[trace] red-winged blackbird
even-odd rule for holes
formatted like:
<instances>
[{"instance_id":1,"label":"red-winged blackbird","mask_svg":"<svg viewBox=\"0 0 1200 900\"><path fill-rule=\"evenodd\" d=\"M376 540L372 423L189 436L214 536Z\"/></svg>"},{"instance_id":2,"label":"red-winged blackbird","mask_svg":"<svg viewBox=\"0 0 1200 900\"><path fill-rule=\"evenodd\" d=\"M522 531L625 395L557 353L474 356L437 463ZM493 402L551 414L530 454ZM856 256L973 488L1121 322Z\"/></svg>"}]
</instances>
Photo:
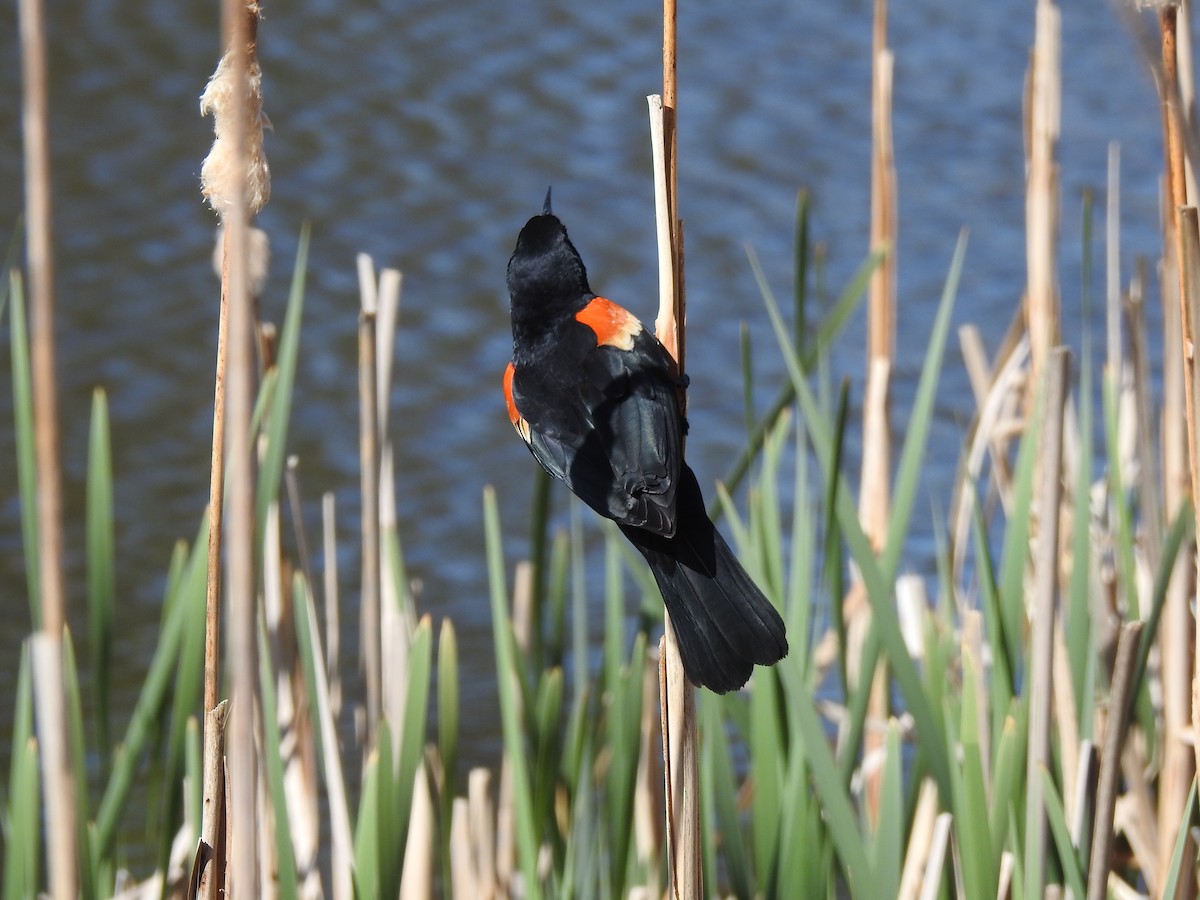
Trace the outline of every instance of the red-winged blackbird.
<instances>
[{"instance_id":1,"label":"red-winged blackbird","mask_svg":"<svg viewBox=\"0 0 1200 900\"><path fill-rule=\"evenodd\" d=\"M689 680L721 694L744 686L755 664L772 665L788 653L783 619L743 569L707 515L697 479L683 459L682 438L686 425L679 406L680 382L667 352L630 312L589 290L585 268L561 221L551 213L549 192L542 214L531 219L521 231L507 269L514 353L502 379L509 417L537 461L598 513L612 519L648 561L673 623Z\"/></svg>"}]
</instances>

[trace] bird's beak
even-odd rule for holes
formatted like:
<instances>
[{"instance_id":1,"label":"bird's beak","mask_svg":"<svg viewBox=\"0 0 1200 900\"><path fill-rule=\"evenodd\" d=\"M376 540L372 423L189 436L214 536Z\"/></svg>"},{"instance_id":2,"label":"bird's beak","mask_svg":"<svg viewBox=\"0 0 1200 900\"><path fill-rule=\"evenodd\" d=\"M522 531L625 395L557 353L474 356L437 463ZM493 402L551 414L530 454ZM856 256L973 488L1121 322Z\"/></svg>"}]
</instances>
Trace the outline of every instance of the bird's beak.
<instances>
[{"instance_id":1,"label":"bird's beak","mask_svg":"<svg viewBox=\"0 0 1200 900\"><path fill-rule=\"evenodd\" d=\"M552 186L548 187L544 202L542 213L544 215L552 215L551 200L551 196Z\"/></svg>"}]
</instances>

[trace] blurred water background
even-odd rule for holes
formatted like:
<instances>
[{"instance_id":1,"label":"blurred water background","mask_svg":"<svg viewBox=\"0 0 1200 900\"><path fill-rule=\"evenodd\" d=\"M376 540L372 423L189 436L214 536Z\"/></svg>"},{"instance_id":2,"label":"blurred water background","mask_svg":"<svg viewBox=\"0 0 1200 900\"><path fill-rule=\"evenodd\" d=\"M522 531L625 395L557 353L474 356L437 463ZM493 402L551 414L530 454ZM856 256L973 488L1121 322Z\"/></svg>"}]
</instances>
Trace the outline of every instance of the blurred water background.
<instances>
[{"instance_id":1,"label":"blurred water background","mask_svg":"<svg viewBox=\"0 0 1200 900\"><path fill-rule=\"evenodd\" d=\"M263 315L280 321L300 226L311 220L313 240L292 433L311 541L319 535L319 496L329 489L339 498L346 659L357 648L356 252L403 271L404 289L390 409L403 543L424 611L453 618L460 634L466 763L493 763L500 739L479 505L484 484L497 485L512 559L523 553L533 463L505 420L498 379L510 351L504 270L516 233L553 183L556 207L588 265L593 287L652 320L656 301L656 256L645 95L661 90L659 6L625 0L599 4L458 2L266 4L260 32L274 196L258 222L270 234L273 256ZM108 389L113 424L119 597L114 710L130 710L153 648L167 562L176 538L193 539L206 501L218 287L210 262L216 220L198 194L198 172L212 132L197 99L218 58L217 4L64 0L49 6L59 351L72 623L83 632L82 508L88 409L94 385ZM799 187L812 191L814 238L828 246L826 283L835 294L866 256L869 206L870 2L828 4L753 0L749 3L682 4L679 28L679 192L686 233L691 460L705 485L724 474L743 444L738 328L749 323L761 410L784 373L745 253L752 245L779 297L790 296L794 208ZM1033 3L892 2L890 40L895 53L895 150L899 179L899 313L893 410L899 434L956 234L966 225L971 237L955 320L979 324L992 351L1015 311L1024 283L1022 90L1033 30ZM1108 142L1122 142L1123 271L1158 247L1159 114L1151 79L1114 13L1103 4L1063 5L1062 282L1064 333L1077 342L1081 323L1081 207L1085 188L1103 197ZM7 765L17 651L28 626L16 494L7 318L0 353L0 764ZM20 76L14 3L0 6L0 237L7 241L21 208ZM918 517L946 507L972 398L954 345L943 382ZM855 320L832 365L862 395L862 320ZM920 526L907 558L913 571L933 572L932 528Z\"/></svg>"}]
</instances>

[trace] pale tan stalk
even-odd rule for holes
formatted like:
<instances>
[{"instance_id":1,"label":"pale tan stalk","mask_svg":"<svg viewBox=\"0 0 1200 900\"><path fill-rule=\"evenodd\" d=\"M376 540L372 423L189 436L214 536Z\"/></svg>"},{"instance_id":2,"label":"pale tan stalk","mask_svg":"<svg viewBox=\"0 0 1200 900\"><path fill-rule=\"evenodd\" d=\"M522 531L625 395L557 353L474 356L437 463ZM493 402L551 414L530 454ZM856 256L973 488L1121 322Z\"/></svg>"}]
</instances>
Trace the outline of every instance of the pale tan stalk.
<instances>
[{"instance_id":1,"label":"pale tan stalk","mask_svg":"<svg viewBox=\"0 0 1200 900\"><path fill-rule=\"evenodd\" d=\"M1049 0L1038 0L1036 8L1036 30L1029 82L1028 115L1029 126L1026 201L1026 250L1027 264L1026 323L1031 343L1031 387L1038 385L1049 354L1058 339L1059 324L1056 249L1058 221L1058 172L1056 150L1060 124L1061 82L1060 57L1061 16L1057 5Z\"/></svg>"},{"instance_id":2,"label":"pale tan stalk","mask_svg":"<svg viewBox=\"0 0 1200 900\"><path fill-rule=\"evenodd\" d=\"M248 287L247 245L248 217L245 181L235 177L229 184L229 207L223 215L227 245L229 323L226 412L229 493L226 597L228 602L227 639L231 664L232 702L228 755L231 806L227 836L231 850L238 847L237 838L241 835L241 852L230 852L231 870L227 890L243 898L255 890L259 880L254 838L257 834L257 762L254 737L258 681L256 626L256 582L254 560L254 450L250 424L253 407L254 339ZM223 24L232 81L235 86L246 85L250 68L251 38L250 20L244 0L224 0ZM228 136L236 171L246 171L250 121L240 101L230 114Z\"/></svg>"},{"instance_id":3,"label":"pale tan stalk","mask_svg":"<svg viewBox=\"0 0 1200 900\"><path fill-rule=\"evenodd\" d=\"M1029 735L1027 767L1025 866L1027 887L1040 891L1044 883L1047 840L1047 824L1041 771L1050 768L1051 708L1053 669L1053 632L1058 596L1058 559L1063 423L1069 355L1065 348L1055 348L1047 359L1042 416L1039 489L1040 511L1035 563L1031 645Z\"/></svg>"},{"instance_id":4,"label":"pale tan stalk","mask_svg":"<svg viewBox=\"0 0 1200 900\"><path fill-rule=\"evenodd\" d=\"M452 898L478 897L482 898L486 896L479 883L476 871L474 854L471 841L469 803L465 798L459 797L452 802L449 849L450 855L450 869Z\"/></svg>"},{"instance_id":5,"label":"pale tan stalk","mask_svg":"<svg viewBox=\"0 0 1200 900\"><path fill-rule=\"evenodd\" d=\"M1184 144L1178 107L1177 30L1177 7L1168 3L1160 10L1161 56L1162 67L1160 87L1166 150L1166 182L1170 213L1168 220L1175 256L1179 295L1179 312L1183 353L1184 389L1191 496L1194 502L1197 495L1196 472L1197 447L1196 442L1193 373L1195 366L1193 346L1194 335L1188 312L1188 301L1185 282L1183 238L1178 221L1178 211L1188 204L1184 158Z\"/></svg>"},{"instance_id":6,"label":"pale tan stalk","mask_svg":"<svg viewBox=\"0 0 1200 900\"><path fill-rule=\"evenodd\" d=\"M495 818L494 859L494 880L497 893L503 895L512 885L516 867L515 806L513 800L512 767L509 757L505 754L502 758L501 763ZM518 689L514 674L509 674L513 681L512 687L515 693Z\"/></svg>"},{"instance_id":7,"label":"pale tan stalk","mask_svg":"<svg viewBox=\"0 0 1200 900\"><path fill-rule=\"evenodd\" d=\"M894 57L887 43L887 0L875 0L873 26L871 203L870 252L885 252L883 260L872 274L868 288L867 381L864 403L864 429L862 477L859 511L865 533L877 553L884 547L889 511L890 477L890 440L888 406L890 374L894 354L896 258L895 254L897 227L896 204L896 180L892 136L892 82ZM872 712L881 719L886 717L886 702Z\"/></svg>"},{"instance_id":8,"label":"pale tan stalk","mask_svg":"<svg viewBox=\"0 0 1200 900\"><path fill-rule=\"evenodd\" d=\"M363 294L358 331L361 511L362 549L361 578L361 635L362 657L366 686L366 748L374 747L382 708L382 666L380 590L381 554L379 526L379 483L380 461L377 408L376 353L376 312L373 296Z\"/></svg>"},{"instance_id":9,"label":"pale tan stalk","mask_svg":"<svg viewBox=\"0 0 1200 900\"><path fill-rule=\"evenodd\" d=\"M206 590L206 630L203 710L207 724L207 713L215 707L219 699L220 663L221 553L223 518L223 493L225 462L225 396L228 344L229 302L226 288L228 284L228 232L223 230L222 273L222 289L218 322L218 336L214 383L214 403L208 514L208 544Z\"/></svg>"},{"instance_id":10,"label":"pale tan stalk","mask_svg":"<svg viewBox=\"0 0 1200 900\"><path fill-rule=\"evenodd\" d=\"M360 290L364 307L375 310L375 363L376 437L379 460L378 488L379 574L379 635L377 641L380 645L380 714L396 727L403 721L410 638L415 623L393 554L386 552L396 539L397 523L392 446L387 436L391 375L400 298L401 274L394 269L383 269L377 278L373 260L366 253L357 256ZM382 647L387 647L389 652L383 655Z\"/></svg>"},{"instance_id":11,"label":"pale tan stalk","mask_svg":"<svg viewBox=\"0 0 1200 900\"><path fill-rule=\"evenodd\" d=\"M871 203L870 252L885 251L884 259L872 274L868 290L868 335L867 372L863 411L863 457L858 513L867 537L877 554L886 544L890 508L890 470L891 448L889 417L890 376L894 353L897 213L896 208L896 179L892 135L892 91L894 58L887 41L887 0L875 0L873 17ZM889 716L887 668L881 660L873 677L868 705L869 720L884 723ZM878 820L883 767L864 767L863 793L867 818L874 826ZM864 736L864 759L882 754L887 733L881 728L868 728ZM859 621L854 627L862 632L870 618L870 604L855 602L862 592L859 584L845 601Z\"/></svg>"},{"instance_id":12,"label":"pale tan stalk","mask_svg":"<svg viewBox=\"0 0 1200 900\"><path fill-rule=\"evenodd\" d=\"M635 782L633 806L634 839L638 861L646 866L647 882L644 886L650 895L657 897L662 896L662 886L659 881L658 859L663 837L662 818L660 812L663 808L663 781L662 760L656 751L659 738L659 726L654 709L658 688L657 666L645 666L643 673L643 689L638 768Z\"/></svg>"},{"instance_id":13,"label":"pale tan stalk","mask_svg":"<svg viewBox=\"0 0 1200 900\"><path fill-rule=\"evenodd\" d=\"M664 612L665 629L660 648L660 696L663 730L667 847L672 897L679 898L699 897L703 894L698 767L698 737L695 690L686 678L669 614ZM684 342L685 300L682 288L682 227L677 216L676 175L676 0L664 0L663 97L649 97L660 273L656 335L674 359L681 377L684 370Z\"/></svg>"},{"instance_id":14,"label":"pale tan stalk","mask_svg":"<svg viewBox=\"0 0 1200 900\"><path fill-rule=\"evenodd\" d=\"M932 779L926 778L922 781L910 829L897 900L917 900L925 871L933 848L934 831L938 813L938 794L936 784Z\"/></svg>"},{"instance_id":15,"label":"pale tan stalk","mask_svg":"<svg viewBox=\"0 0 1200 900\"><path fill-rule=\"evenodd\" d=\"M44 8L41 0L19 0L18 11L22 65L23 138L27 258L31 299L31 357L38 524L37 536L40 585L41 632L33 639L36 722L45 809L45 828L50 894L56 900L74 900L79 886L75 783L67 741L67 723L62 640L66 621L63 564L62 503L54 331L55 299L52 221L48 84Z\"/></svg>"},{"instance_id":16,"label":"pale tan stalk","mask_svg":"<svg viewBox=\"0 0 1200 900\"><path fill-rule=\"evenodd\" d=\"M1196 236L1196 211L1183 212L1193 198L1189 196L1185 147L1187 136L1180 64L1181 42L1184 59L1190 61L1190 44L1186 36L1180 41L1180 33L1187 33L1187 18L1181 30L1178 25L1178 7L1168 4L1159 11L1162 68L1160 82L1166 150L1166 177L1171 208L1178 287L1190 494L1196 523L1200 523L1197 500L1200 495L1200 449L1197 444L1195 332L1198 320L1195 311L1200 302L1200 241ZM1170 694L1173 724L1178 724L1183 699L1178 696L1187 690L1181 680L1185 669L1191 670L1190 699L1194 750L1193 772L1200 763L1200 658L1195 655L1195 647L1167 646L1181 640L1178 636L1161 641L1164 651L1164 692ZM1176 832L1187 788L1178 784L1184 770L1170 772L1169 793L1160 799L1160 824L1166 824L1164 838ZM1186 628L1188 611L1182 591L1171 598L1173 605L1164 611L1164 634L1168 635L1180 625ZM1190 630L1195 638L1200 638L1200 617L1196 617ZM1184 75L1189 100L1193 91L1190 71ZM1165 847L1160 856L1160 871L1170 862ZM1178 767L1177 756L1172 753L1172 762Z\"/></svg>"},{"instance_id":17,"label":"pale tan stalk","mask_svg":"<svg viewBox=\"0 0 1200 900\"><path fill-rule=\"evenodd\" d=\"M920 900L935 900L939 897L941 884L947 853L950 848L950 840L953 818L950 813L941 813L935 820L932 840L919 895Z\"/></svg>"},{"instance_id":18,"label":"pale tan stalk","mask_svg":"<svg viewBox=\"0 0 1200 900\"><path fill-rule=\"evenodd\" d=\"M325 651L325 669L328 674L328 686L329 702L332 718L336 721L340 715L342 700L340 673L340 630L338 574L336 528L336 505L334 492L326 492L322 499L323 548L324 570L323 593L326 642Z\"/></svg>"},{"instance_id":19,"label":"pale tan stalk","mask_svg":"<svg viewBox=\"0 0 1200 900\"><path fill-rule=\"evenodd\" d=\"M189 886L189 898L198 897L210 900L218 895L218 888L227 884L228 846L222 838L226 831L226 802L227 776L224 755L225 735L229 712L229 701L222 701L205 713L203 767L203 800L202 831Z\"/></svg>"},{"instance_id":20,"label":"pale tan stalk","mask_svg":"<svg viewBox=\"0 0 1200 900\"><path fill-rule=\"evenodd\" d=\"M1178 208L1179 264L1185 335L1194 336L1200 319L1200 218L1194 205ZM1192 672L1191 690L1192 734L1197 765L1200 765L1200 680L1200 659L1195 652L1195 645L1189 646L1183 637L1175 637L1175 652L1180 659L1172 672L1163 672L1164 683L1168 675L1177 679L1177 691L1184 694L1188 669ZM1185 384L1190 390L1190 403L1186 411L1191 441L1189 452L1193 503L1195 504L1200 483L1200 456L1195 442L1197 411L1195 404L1200 392L1200 372L1194 360L1195 343L1185 336L1184 351L1184 370ZM1171 625L1178 623L1185 634L1190 606L1177 610ZM1178 803L1176 821L1181 816L1185 804L1186 789L1179 785L1173 786L1181 792L1169 799ZM1195 617L1192 634L1200 640L1200 617ZM1194 522L1200 527L1200 512L1193 506Z\"/></svg>"},{"instance_id":21,"label":"pale tan stalk","mask_svg":"<svg viewBox=\"0 0 1200 900\"><path fill-rule=\"evenodd\" d=\"M1059 757L1061 761L1063 802L1064 807L1069 810L1074 805L1080 746L1077 710L1061 612L1054 617L1052 629L1053 652L1052 661L1052 704L1054 719L1053 725L1059 746Z\"/></svg>"},{"instance_id":22,"label":"pale tan stalk","mask_svg":"<svg viewBox=\"0 0 1200 900\"><path fill-rule=\"evenodd\" d=\"M472 868L476 876L477 893L468 896L476 896L484 900L489 900L496 896L498 872L497 867L497 836L495 832L495 810L491 797L491 772L482 768L471 769L468 778L468 819Z\"/></svg>"},{"instance_id":23,"label":"pale tan stalk","mask_svg":"<svg viewBox=\"0 0 1200 900\"><path fill-rule=\"evenodd\" d=\"M1156 881L1164 884L1178 826L1195 766L1195 754L1184 739L1188 735L1192 706L1192 667L1190 646L1180 654L1176 642L1190 643L1192 631L1190 585L1194 578L1194 565L1187 552L1180 552L1175 560L1164 606L1159 641L1163 662L1163 699L1164 758L1157 821L1165 840L1157 843ZM1158 436L1161 442L1163 506L1161 521L1171 522L1190 496L1188 385L1185 375L1183 326L1175 214L1166 210L1163 219L1163 256L1160 279L1162 333L1162 396ZM1164 205L1171 208L1169 176L1164 179Z\"/></svg>"},{"instance_id":24,"label":"pale tan stalk","mask_svg":"<svg viewBox=\"0 0 1200 900\"><path fill-rule=\"evenodd\" d=\"M399 893L400 900L424 900L433 896L433 879L436 839L434 807L429 786L425 763L423 762L416 767L412 796L412 807L404 854L404 861Z\"/></svg>"}]
</instances>

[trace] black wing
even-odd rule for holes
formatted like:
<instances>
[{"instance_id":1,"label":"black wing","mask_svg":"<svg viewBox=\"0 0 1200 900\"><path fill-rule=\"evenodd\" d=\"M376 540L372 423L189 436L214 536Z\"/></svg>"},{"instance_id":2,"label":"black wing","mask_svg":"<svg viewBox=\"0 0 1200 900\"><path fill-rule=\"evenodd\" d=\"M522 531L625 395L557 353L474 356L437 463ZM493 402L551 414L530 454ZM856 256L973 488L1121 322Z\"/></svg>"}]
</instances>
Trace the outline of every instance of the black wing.
<instances>
[{"instance_id":1,"label":"black wing","mask_svg":"<svg viewBox=\"0 0 1200 900\"><path fill-rule=\"evenodd\" d=\"M679 479L683 425L675 380L670 373L670 359L655 337L642 331L630 350L604 345L587 350L572 377L545 365L516 370L512 390L515 406L529 426L527 441L536 459L549 472L566 483L589 507L621 524L644 529L668 537L675 533L675 493Z\"/></svg>"}]
</instances>

